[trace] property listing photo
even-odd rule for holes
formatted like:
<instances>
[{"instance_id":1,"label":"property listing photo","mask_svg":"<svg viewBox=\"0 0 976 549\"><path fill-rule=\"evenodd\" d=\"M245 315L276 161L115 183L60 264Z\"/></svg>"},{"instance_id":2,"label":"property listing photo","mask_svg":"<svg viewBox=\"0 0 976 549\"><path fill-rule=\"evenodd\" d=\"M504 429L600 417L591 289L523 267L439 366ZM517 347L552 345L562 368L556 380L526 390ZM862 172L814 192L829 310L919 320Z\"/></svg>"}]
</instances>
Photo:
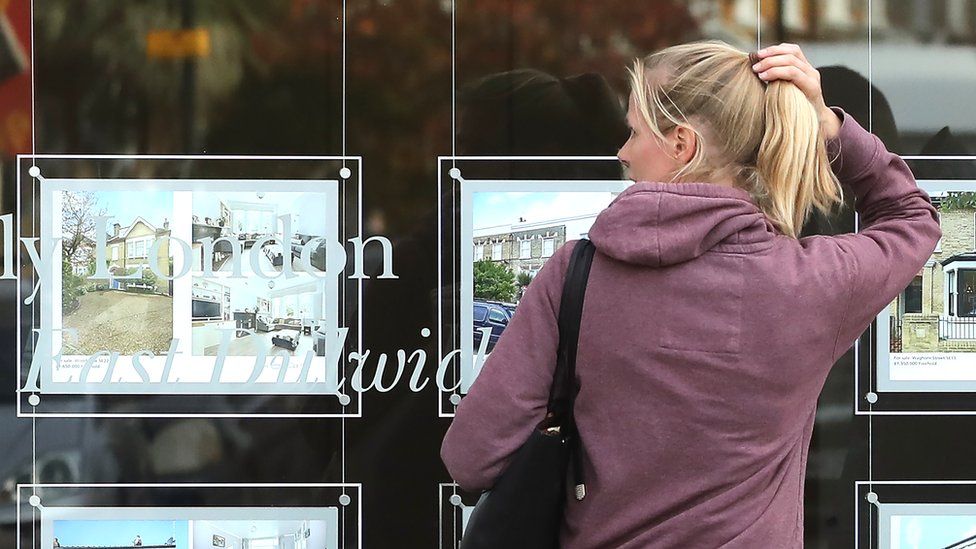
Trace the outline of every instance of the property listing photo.
<instances>
[{"instance_id":1,"label":"property listing photo","mask_svg":"<svg viewBox=\"0 0 976 549\"><path fill-rule=\"evenodd\" d=\"M887 524L882 525L882 542L880 546L895 549L910 549L930 547L948 549L970 549L976 546L976 517L972 514L975 507L971 504L932 504L928 505L908 505L916 514L909 511L904 514L891 514Z\"/></svg>"},{"instance_id":2,"label":"property listing photo","mask_svg":"<svg viewBox=\"0 0 976 549\"><path fill-rule=\"evenodd\" d=\"M134 520L54 520L49 540L51 549L338 549L338 524L332 519L333 513L328 513L323 519L309 520L246 520L234 519Z\"/></svg>"},{"instance_id":3,"label":"property listing photo","mask_svg":"<svg viewBox=\"0 0 976 549\"><path fill-rule=\"evenodd\" d=\"M137 191L97 190L93 191L59 191L54 194L55 208L59 210L54 235L62 237L60 280L60 299L61 327L76 330L75 338L66 332L63 338L63 353L67 355L88 355L107 350L126 355L141 350L149 350L156 354L166 353L173 335L173 282L162 278L172 276L173 262L169 237L171 233L170 221L173 217L173 192L145 190ZM103 233L98 235L97 216L110 216ZM102 269L98 271L98 245L103 246Z\"/></svg>"},{"instance_id":4,"label":"property listing photo","mask_svg":"<svg viewBox=\"0 0 976 549\"><path fill-rule=\"evenodd\" d=\"M229 272L233 270L232 254L236 245L241 252L242 268L250 271L256 263L264 273L281 272L286 264L295 272L326 270L327 239L336 240L337 222L334 218L330 226L328 211L332 200L327 192L266 192L262 191L222 192L200 192L192 193L192 248L194 256L194 272L200 272L208 263L214 272ZM290 234L284 234L285 228L279 216L290 215ZM300 259L305 245L311 246L307 267ZM212 250L207 249L202 241L210 237L214 242Z\"/></svg>"},{"instance_id":5,"label":"property listing photo","mask_svg":"<svg viewBox=\"0 0 976 549\"><path fill-rule=\"evenodd\" d=\"M329 528L329 523L324 520L196 520L192 522L193 535L193 549L338 549L338 537L336 528Z\"/></svg>"},{"instance_id":6,"label":"property listing photo","mask_svg":"<svg viewBox=\"0 0 976 549\"><path fill-rule=\"evenodd\" d=\"M229 338L226 354L232 356L256 356L263 350L267 353L286 351L293 355L304 356L310 351L319 356L325 356L324 339L314 337L313 333L322 325L327 314L326 281L308 273L289 279L282 277L271 281L254 277L245 278L215 277L193 277L191 294L192 332L192 348L194 356L217 356L224 338Z\"/></svg>"},{"instance_id":7,"label":"property listing photo","mask_svg":"<svg viewBox=\"0 0 976 549\"><path fill-rule=\"evenodd\" d=\"M481 346L484 332L489 334L485 352L491 352L515 312L519 302L534 277L556 251L569 240L585 237L597 216L618 193L610 191L524 192L519 191L473 192L471 280L473 287L471 342L475 351Z\"/></svg>"},{"instance_id":8,"label":"property listing photo","mask_svg":"<svg viewBox=\"0 0 976 549\"><path fill-rule=\"evenodd\" d=\"M191 549L188 520L54 520L53 525L53 540L50 547L66 549Z\"/></svg>"},{"instance_id":9,"label":"property listing photo","mask_svg":"<svg viewBox=\"0 0 976 549\"><path fill-rule=\"evenodd\" d=\"M878 317L878 389L886 391L924 392L928 390L976 392L976 194L970 181L922 181L918 184L928 192L939 213L939 220L943 234L932 254L908 285Z\"/></svg>"}]
</instances>

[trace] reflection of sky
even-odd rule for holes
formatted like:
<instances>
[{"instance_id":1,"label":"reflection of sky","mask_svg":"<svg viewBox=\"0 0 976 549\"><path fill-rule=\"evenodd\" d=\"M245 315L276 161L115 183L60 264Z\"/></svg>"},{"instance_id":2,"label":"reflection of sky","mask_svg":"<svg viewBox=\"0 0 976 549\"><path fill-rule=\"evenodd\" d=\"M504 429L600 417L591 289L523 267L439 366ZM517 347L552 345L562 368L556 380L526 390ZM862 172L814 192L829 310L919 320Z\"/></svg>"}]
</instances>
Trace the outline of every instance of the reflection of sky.
<instances>
[{"instance_id":1,"label":"reflection of sky","mask_svg":"<svg viewBox=\"0 0 976 549\"><path fill-rule=\"evenodd\" d=\"M491 226L518 223L520 218L524 218L526 222L536 222L565 217L587 214L597 213L607 206L613 197L610 192L591 192L587 191L567 192L494 192L473 192L473 227L477 229Z\"/></svg>"},{"instance_id":2,"label":"reflection of sky","mask_svg":"<svg viewBox=\"0 0 976 549\"><path fill-rule=\"evenodd\" d=\"M54 535L62 547L75 546L129 546L138 534L141 538L144 546L164 544L169 537L175 537L177 549L188 549L188 521L140 521L136 520L118 521L69 520L54 521Z\"/></svg>"},{"instance_id":3,"label":"reflection of sky","mask_svg":"<svg viewBox=\"0 0 976 549\"><path fill-rule=\"evenodd\" d=\"M976 516L971 515L967 516L892 516L891 521L891 549L922 549L947 547L969 537L976 535Z\"/></svg>"},{"instance_id":4,"label":"reflection of sky","mask_svg":"<svg viewBox=\"0 0 976 549\"><path fill-rule=\"evenodd\" d=\"M168 191L98 191L94 193L98 202L96 211L105 208L106 214L115 217L106 221L110 233L112 224L116 222L123 226L128 226L139 215L158 228L162 226L164 219L173 220L173 193Z\"/></svg>"}]
</instances>

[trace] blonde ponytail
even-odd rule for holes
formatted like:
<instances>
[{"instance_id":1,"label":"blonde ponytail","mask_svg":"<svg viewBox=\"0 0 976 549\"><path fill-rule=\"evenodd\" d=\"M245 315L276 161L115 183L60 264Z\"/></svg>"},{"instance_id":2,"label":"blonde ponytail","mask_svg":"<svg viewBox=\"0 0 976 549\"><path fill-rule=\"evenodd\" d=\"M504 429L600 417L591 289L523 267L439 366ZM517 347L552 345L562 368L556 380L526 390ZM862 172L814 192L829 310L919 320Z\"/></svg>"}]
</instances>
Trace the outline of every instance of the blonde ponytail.
<instances>
[{"instance_id":1,"label":"blonde ponytail","mask_svg":"<svg viewBox=\"0 0 976 549\"><path fill-rule=\"evenodd\" d=\"M710 181L720 176L731 175L735 185L749 192L759 208L781 233L796 239L813 208L829 215L843 203L843 191L830 166L816 109L797 87L788 81L762 82L752 70L748 54L720 40L704 40L670 47L635 61L630 73L631 89L639 114L658 137L663 138L663 130L681 124L694 131L699 142L695 157L672 177L672 181Z\"/></svg>"},{"instance_id":2,"label":"blonde ponytail","mask_svg":"<svg viewBox=\"0 0 976 549\"><path fill-rule=\"evenodd\" d=\"M765 129L758 152L756 166L762 186L763 210L772 223L783 233L796 238L814 207L827 214L843 203L843 189L831 170L817 112L801 90L788 81L777 80L767 84L764 100L764 113Z\"/></svg>"}]
</instances>

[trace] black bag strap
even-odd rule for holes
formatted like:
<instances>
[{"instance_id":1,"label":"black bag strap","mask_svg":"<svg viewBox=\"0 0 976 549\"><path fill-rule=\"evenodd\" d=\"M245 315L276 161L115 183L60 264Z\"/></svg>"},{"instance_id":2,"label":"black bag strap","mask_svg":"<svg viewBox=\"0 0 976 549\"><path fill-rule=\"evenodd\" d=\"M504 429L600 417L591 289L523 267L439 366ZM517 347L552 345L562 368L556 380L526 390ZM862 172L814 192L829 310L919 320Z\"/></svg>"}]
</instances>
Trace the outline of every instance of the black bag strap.
<instances>
[{"instance_id":1,"label":"black bag strap","mask_svg":"<svg viewBox=\"0 0 976 549\"><path fill-rule=\"evenodd\" d=\"M562 435L568 437L572 452L572 465L574 473L575 489L577 499L583 499L585 491L582 475L580 441L576 428L573 406L578 389L576 382L576 360L582 313L587 282L595 250L593 243L585 238L579 240L575 246L568 265L562 292L558 317L559 341L556 366L547 409L547 424L558 425Z\"/></svg>"},{"instance_id":2,"label":"black bag strap","mask_svg":"<svg viewBox=\"0 0 976 549\"><path fill-rule=\"evenodd\" d=\"M580 239L575 246L569 262L562 290L558 319L559 337L556 366L548 406L548 412L557 419L564 418L571 413L572 405L576 393L575 378L576 353L578 345L581 318L587 280L595 248L588 239Z\"/></svg>"}]
</instances>

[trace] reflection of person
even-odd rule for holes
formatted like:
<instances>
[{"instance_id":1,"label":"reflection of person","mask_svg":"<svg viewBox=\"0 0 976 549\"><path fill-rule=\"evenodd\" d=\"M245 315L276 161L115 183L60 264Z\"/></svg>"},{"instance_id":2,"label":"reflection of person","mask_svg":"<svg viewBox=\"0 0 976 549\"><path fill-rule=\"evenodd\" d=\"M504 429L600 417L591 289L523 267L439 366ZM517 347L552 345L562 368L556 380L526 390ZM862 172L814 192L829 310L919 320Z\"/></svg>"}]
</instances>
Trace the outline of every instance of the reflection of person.
<instances>
[{"instance_id":1,"label":"reflection of person","mask_svg":"<svg viewBox=\"0 0 976 549\"><path fill-rule=\"evenodd\" d=\"M55 537L53 541L53 547L56 548L60 548L61 546L59 541L57 537Z\"/></svg>"},{"instance_id":2,"label":"reflection of person","mask_svg":"<svg viewBox=\"0 0 976 549\"><path fill-rule=\"evenodd\" d=\"M133 546L142 546L143 544L140 534L139 536L138 533L132 543Z\"/></svg>"},{"instance_id":3,"label":"reflection of person","mask_svg":"<svg viewBox=\"0 0 976 549\"><path fill-rule=\"evenodd\" d=\"M488 75L463 86L459 94L458 155L524 156L529 155L612 155L627 133L621 107L608 83L596 73L559 78L533 68ZM439 391L432 378L419 393L410 392L405 379L387 394L372 390L364 394L364 417L347 424L345 469L347 477L362 483L365 516L385 527L365 530L364 547L394 547L409 539L418 547L435 546L435 530L430 528L429 509L436 508L438 494L429 487L448 480L437 454L446 424L432 423ZM436 295L438 250L436 201L415 225L418 229L394 241L397 281L375 280L376 273L367 265L365 271L375 278L364 283L364 347L375 351L393 351L426 345L427 371L433 372L438 361L436 335L426 340L417 337L423 327L436 332L436 304L430 296ZM516 168L524 179L544 179L567 174L580 179L620 179L620 167L614 163L577 162L554 173L546 164L498 161L486 167L505 179ZM376 361L368 360L364 380L373 377ZM445 218L456 219L460 212L446 211ZM390 303L397 304L397 315L388 314ZM396 456L396 467L390 467L390 456ZM445 288L443 294L450 297L452 288ZM394 377L387 369L387 381Z\"/></svg>"},{"instance_id":4,"label":"reflection of person","mask_svg":"<svg viewBox=\"0 0 976 549\"><path fill-rule=\"evenodd\" d=\"M806 462L818 396L832 364L908 284L929 257L941 233L935 208L904 162L841 107L825 105L817 73L796 45L782 44L759 51L757 59L720 41L706 41L669 47L634 63L628 119L633 134L617 155L636 182L599 215L588 235L597 249L589 279L578 346L576 416L582 444L586 498L567 501L560 547L652 546L663 540L673 547L800 547L803 542L803 490ZM545 413L558 343L557 315L566 264L576 241L569 241L555 253L526 291L520 306L458 410L440 452L454 480L469 491L490 488ZM862 225L859 234L799 236L810 211L832 212L842 203L844 188L853 194Z\"/></svg>"}]
</instances>

